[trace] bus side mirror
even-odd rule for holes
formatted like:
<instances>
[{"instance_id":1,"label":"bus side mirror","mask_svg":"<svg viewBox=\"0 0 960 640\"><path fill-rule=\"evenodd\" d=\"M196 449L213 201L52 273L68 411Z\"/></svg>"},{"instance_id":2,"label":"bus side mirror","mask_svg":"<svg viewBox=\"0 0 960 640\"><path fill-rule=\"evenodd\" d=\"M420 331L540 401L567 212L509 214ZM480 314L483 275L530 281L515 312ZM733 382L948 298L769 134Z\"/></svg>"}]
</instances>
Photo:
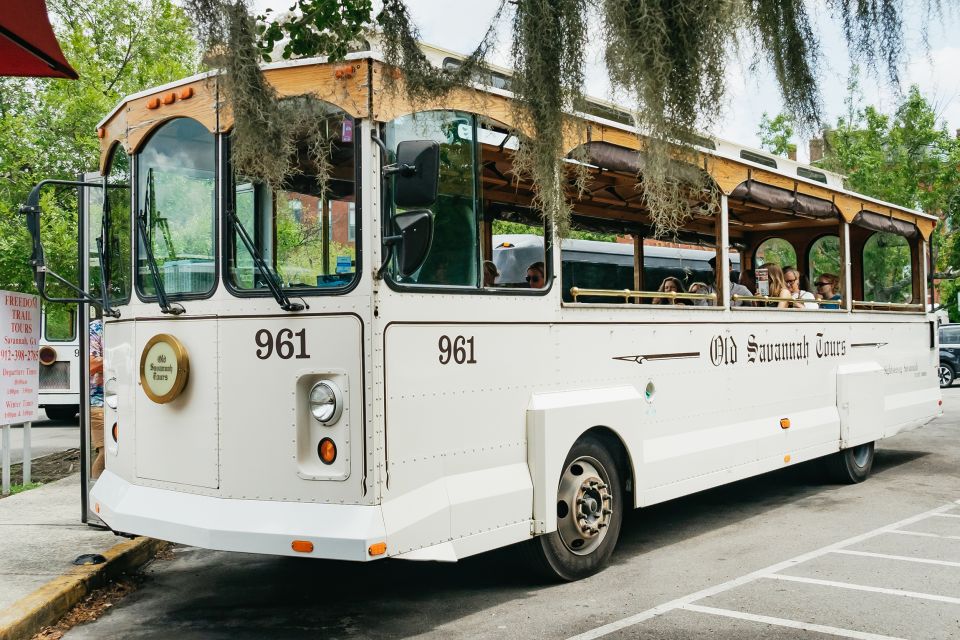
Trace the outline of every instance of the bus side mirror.
<instances>
[{"instance_id":1,"label":"bus side mirror","mask_svg":"<svg viewBox=\"0 0 960 640\"><path fill-rule=\"evenodd\" d=\"M439 143L429 140L401 141L397 147L397 162L387 169L395 175L394 188L394 202L398 208L424 208L432 206L436 202L439 179Z\"/></svg>"},{"instance_id":2,"label":"bus side mirror","mask_svg":"<svg viewBox=\"0 0 960 640\"><path fill-rule=\"evenodd\" d=\"M416 272L423 264L429 251L432 242L433 228L433 217L431 212L422 210L401 213L394 217L394 223L400 234L386 238L386 243L396 245L396 264L399 275L407 277Z\"/></svg>"}]
</instances>

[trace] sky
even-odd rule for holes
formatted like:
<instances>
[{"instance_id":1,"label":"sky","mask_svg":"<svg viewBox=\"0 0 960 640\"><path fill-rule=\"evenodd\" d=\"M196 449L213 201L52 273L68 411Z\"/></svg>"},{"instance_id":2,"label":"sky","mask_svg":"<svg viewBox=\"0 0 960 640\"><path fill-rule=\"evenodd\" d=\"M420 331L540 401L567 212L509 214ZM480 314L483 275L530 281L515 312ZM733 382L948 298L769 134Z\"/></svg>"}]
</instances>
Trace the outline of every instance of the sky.
<instances>
[{"instance_id":1,"label":"sky","mask_svg":"<svg viewBox=\"0 0 960 640\"><path fill-rule=\"evenodd\" d=\"M904 0L907 46L900 86L903 92L916 83L951 131L960 128L960 41L950 36L960 33L960 11L945 8L943 15L932 20L928 31L929 49L921 39L922 0ZM708 133L750 147L760 147L758 125L764 112L773 117L783 109L774 78L766 65L751 70L753 52L748 49L730 57L727 98ZM406 0L424 42L465 54L471 52L485 32L500 0ZM850 61L840 26L830 19L823 0L810 2L821 38L822 53L821 86L825 123L833 123L848 110L845 104ZM897 105L897 89L891 86L884 73L878 76L861 69L859 80L864 101L889 114ZM594 45L588 50L587 95L630 106L623 96L613 95L603 66L601 45ZM509 68L510 16L501 17L498 46L488 60ZM270 5L279 12L288 8L289 0L255 0L259 10ZM797 137L799 160L807 159L807 141Z\"/></svg>"}]
</instances>

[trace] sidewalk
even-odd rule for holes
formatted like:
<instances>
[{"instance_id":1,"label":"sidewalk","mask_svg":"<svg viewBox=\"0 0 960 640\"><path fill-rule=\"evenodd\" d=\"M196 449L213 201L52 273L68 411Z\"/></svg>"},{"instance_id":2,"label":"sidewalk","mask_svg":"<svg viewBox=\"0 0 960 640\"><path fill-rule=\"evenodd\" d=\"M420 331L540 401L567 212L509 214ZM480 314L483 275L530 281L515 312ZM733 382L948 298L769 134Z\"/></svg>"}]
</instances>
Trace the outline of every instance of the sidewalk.
<instances>
[{"instance_id":1,"label":"sidewalk","mask_svg":"<svg viewBox=\"0 0 960 640\"><path fill-rule=\"evenodd\" d=\"M28 638L41 627L52 623L106 578L106 573L135 568L154 555L156 542L145 537L132 541L116 536L111 532L90 527L80 522L80 475L75 474L61 480L0 500L0 640ZM71 563L81 554L102 554L109 560L106 564L78 567Z\"/></svg>"}]
</instances>

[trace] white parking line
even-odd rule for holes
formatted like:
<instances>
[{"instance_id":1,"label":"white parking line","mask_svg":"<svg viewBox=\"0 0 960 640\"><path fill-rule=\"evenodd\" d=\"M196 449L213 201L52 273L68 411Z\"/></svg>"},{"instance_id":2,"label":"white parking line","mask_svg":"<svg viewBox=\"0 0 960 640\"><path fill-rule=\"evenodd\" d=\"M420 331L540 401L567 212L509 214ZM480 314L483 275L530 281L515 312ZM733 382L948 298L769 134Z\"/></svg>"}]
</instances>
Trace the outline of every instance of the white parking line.
<instances>
[{"instance_id":1,"label":"white parking line","mask_svg":"<svg viewBox=\"0 0 960 640\"><path fill-rule=\"evenodd\" d=\"M840 588L852 590L878 593L942 602L953 604L960 604L960 598L904 590L870 586L789 575L779 574L771 574L762 577L772 579Z\"/></svg>"},{"instance_id":2,"label":"white parking line","mask_svg":"<svg viewBox=\"0 0 960 640\"><path fill-rule=\"evenodd\" d=\"M871 552L842 549L833 551L834 554L839 554L879 558L919 563L955 567L960 567L960 562L938 560L934 559L894 555Z\"/></svg>"},{"instance_id":3,"label":"white parking line","mask_svg":"<svg viewBox=\"0 0 960 640\"><path fill-rule=\"evenodd\" d=\"M680 608L691 611L784 627L816 632L861 640L902 640L892 636L881 635L834 627L779 618L753 614L724 609L689 604Z\"/></svg>"},{"instance_id":4,"label":"white parking line","mask_svg":"<svg viewBox=\"0 0 960 640\"><path fill-rule=\"evenodd\" d=\"M815 550L731 580L673 600L642 612L609 623L569 638L568 640L593 640L642 622L675 609L684 607L697 601L729 590L840 549L943 513L956 507L953 502L937 508Z\"/></svg>"},{"instance_id":5,"label":"white parking line","mask_svg":"<svg viewBox=\"0 0 960 640\"><path fill-rule=\"evenodd\" d=\"M934 538L947 539L960 540L960 536L935 534L936 533L921 532L905 530L891 530L887 533L917 536Z\"/></svg>"},{"instance_id":6,"label":"white parking line","mask_svg":"<svg viewBox=\"0 0 960 640\"><path fill-rule=\"evenodd\" d=\"M960 514L946 513L939 513L937 514L933 514L938 517L951 518L960 518Z\"/></svg>"}]
</instances>

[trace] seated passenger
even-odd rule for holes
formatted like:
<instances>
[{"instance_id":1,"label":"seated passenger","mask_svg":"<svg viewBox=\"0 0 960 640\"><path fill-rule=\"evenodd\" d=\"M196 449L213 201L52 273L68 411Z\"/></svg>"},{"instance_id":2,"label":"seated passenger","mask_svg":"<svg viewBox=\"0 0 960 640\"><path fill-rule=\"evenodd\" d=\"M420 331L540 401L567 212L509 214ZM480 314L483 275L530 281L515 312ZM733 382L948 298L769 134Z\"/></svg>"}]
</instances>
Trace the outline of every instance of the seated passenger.
<instances>
[{"instance_id":1,"label":"seated passenger","mask_svg":"<svg viewBox=\"0 0 960 640\"><path fill-rule=\"evenodd\" d=\"M674 277L667 277L662 282L657 291L667 293L684 293L683 285L680 280ZM688 305L692 302L688 299L668 297L659 297L652 300L652 304L659 305Z\"/></svg>"},{"instance_id":2,"label":"seated passenger","mask_svg":"<svg viewBox=\"0 0 960 640\"><path fill-rule=\"evenodd\" d=\"M839 279L837 275L828 273L823 273L817 279L815 284L817 289L817 300L842 300L842 296L836 290L839 284ZM839 309L841 305L837 304L824 304L820 305L820 309Z\"/></svg>"},{"instance_id":3,"label":"seated passenger","mask_svg":"<svg viewBox=\"0 0 960 640\"><path fill-rule=\"evenodd\" d=\"M797 301L792 305L796 308L816 309L820 307L814 302L801 302L805 300L816 300L813 294L802 289L800 285L801 281L801 276L798 270L792 266L787 266L783 271L784 281L789 291L792 298Z\"/></svg>"},{"instance_id":4,"label":"seated passenger","mask_svg":"<svg viewBox=\"0 0 960 640\"><path fill-rule=\"evenodd\" d=\"M792 301L793 297L785 281L784 274L779 265L775 264L767 264L762 268L767 269L769 285L769 297L781 299L779 302L774 302L768 303L768 306L776 305L777 308L790 308L794 305Z\"/></svg>"},{"instance_id":5,"label":"seated passenger","mask_svg":"<svg viewBox=\"0 0 960 640\"><path fill-rule=\"evenodd\" d=\"M712 293L708 285L702 282L692 282L688 289L688 293L697 294L708 294ZM709 303L711 300L703 299L693 299L691 302L696 305L702 305L703 301Z\"/></svg>"},{"instance_id":6,"label":"seated passenger","mask_svg":"<svg viewBox=\"0 0 960 640\"><path fill-rule=\"evenodd\" d=\"M545 285L545 266L544 262L537 262L529 266L525 280L530 288L543 288Z\"/></svg>"},{"instance_id":7,"label":"seated passenger","mask_svg":"<svg viewBox=\"0 0 960 640\"><path fill-rule=\"evenodd\" d=\"M731 284L729 294L731 301L731 306L739 306L748 305L749 301L733 300L733 296L752 296L751 291L739 283L733 282L731 276ZM720 304L721 300L710 300L705 299L701 300L696 300L695 304L699 306L715 306ZM716 257L712 257L707 261L714 273L714 283L717 281ZM716 284L706 284L708 290L704 293L716 293ZM732 274L733 269L731 264L728 259L728 271Z\"/></svg>"},{"instance_id":8,"label":"seated passenger","mask_svg":"<svg viewBox=\"0 0 960 640\"><path fill-rule=\"evenodd\" d=\"M490 261L483 261L483 287L492 287L496 286L496 280L500 275L500 274L494 262Z\"/></svg>"}]
</instances>

